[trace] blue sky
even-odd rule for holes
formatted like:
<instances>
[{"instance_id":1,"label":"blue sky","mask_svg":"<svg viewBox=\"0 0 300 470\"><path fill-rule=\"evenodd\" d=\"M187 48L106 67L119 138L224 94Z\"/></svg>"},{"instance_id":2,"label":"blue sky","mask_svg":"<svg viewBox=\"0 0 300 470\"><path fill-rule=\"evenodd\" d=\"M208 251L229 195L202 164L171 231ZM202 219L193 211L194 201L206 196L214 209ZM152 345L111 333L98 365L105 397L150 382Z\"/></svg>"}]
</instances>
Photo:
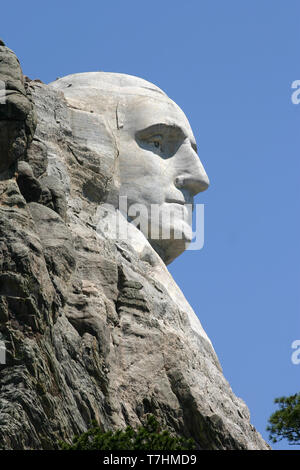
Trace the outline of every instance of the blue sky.
<instances>
[{"instance_id":1,"label":"blue sky","mask_svg":"<svg viewBox=\"0 0 300 470\"><path fill-rule=\"evenodd\" d=\"M180 105L189 119L198 143L200 157L211 180L211 189L197 197L197 202L205 204L205 244L203 250L187 252L170 265L170 271L195 310L213 343L227 378L236 394L245 400L250 410L252 422L267 440L266 421L274 409L273 398L298 392L300 367L291 363L291 342L300 338L300 289L300 215L299 208L300 179L299 138L300 106L291 103L291 83L300 78L299 22L300 4L297 0L225 0L162 0L93 1L77 2L52 0L44 3L29 0L19 3L12 15L9 4L1 5L1 36L8 46L16 52L27 75L47 82L71 73L100 70L126 73L139 76L155 83ZM280 449L291 448L285 441L273 447Z\"/></svg>"}]
</instances>

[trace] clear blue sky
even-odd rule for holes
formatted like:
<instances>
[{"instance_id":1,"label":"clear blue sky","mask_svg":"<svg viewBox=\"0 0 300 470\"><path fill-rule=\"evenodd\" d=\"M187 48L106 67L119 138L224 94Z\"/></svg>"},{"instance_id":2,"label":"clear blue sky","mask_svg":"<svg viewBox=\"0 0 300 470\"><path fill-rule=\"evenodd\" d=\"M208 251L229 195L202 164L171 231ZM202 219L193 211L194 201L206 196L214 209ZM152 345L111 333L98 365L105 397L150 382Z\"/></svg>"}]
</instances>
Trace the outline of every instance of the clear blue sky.
<instances>
[{"instance_id":1,"label":"clear blue sky","mask_svg":"<svg viewBox=\"0 0 300 470\"><path fill-rule=\"evenodd\" d=\"M269 415L274 409L273 398L298 392L300 365L296 366L291 363L291 342L300 338L299 294L300 274L300 197L300 129L300 107L291 103L291 83L300 78L300 2L296 0L167 0L62 1L41 2L28 0L16 4L13 9L6 1L1 7L1 36L10 48L16 52L27 75L47 82L71 73L100 70L127 73L145 78L163 89L182 107L189 119L198 142L200 155L211 181L211 188L196 199L206 205L205 247L199 252L187 252L170 266L171 272L195 310L214 345L226 376L236 394L244 399L250 409L252 422L267 440L265 429ZM284 442L273 448L291 448Z\"/></svg>"}]
</instances>

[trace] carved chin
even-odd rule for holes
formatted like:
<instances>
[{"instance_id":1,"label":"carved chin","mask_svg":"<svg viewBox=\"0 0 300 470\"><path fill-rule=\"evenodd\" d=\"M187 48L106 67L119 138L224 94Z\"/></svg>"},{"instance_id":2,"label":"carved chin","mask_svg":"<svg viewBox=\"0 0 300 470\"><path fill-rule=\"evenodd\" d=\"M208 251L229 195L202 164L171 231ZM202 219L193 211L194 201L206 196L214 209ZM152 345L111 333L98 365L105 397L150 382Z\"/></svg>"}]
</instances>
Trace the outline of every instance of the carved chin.
<instances>
[{"instance_id":1,"label":"carved chin","mask_svg":"<svg viewBox=\"0 0 300 470\"><path fill-rule=\"evenodd\" d=\"M181 220L176 223L169 226L163 226L160 234L165 233L170 233L168 238L160 236L159 240L149 237L149 241L152 246L166 264L170 263L181 254L184 252L187 246L192 240L192 228L188 224Z\"/></svg>"},{"instance_id":2,"label":"carved chin","mask_svg":"<svg viewBox=\"0 0 300 470\"><path fill-rule=\"evenodd\" d=\"M148 240L153 248L159 255L166 265L170 264L172 261L185 251L188 241L182 240Z\"/></svg>"}]
</instances>

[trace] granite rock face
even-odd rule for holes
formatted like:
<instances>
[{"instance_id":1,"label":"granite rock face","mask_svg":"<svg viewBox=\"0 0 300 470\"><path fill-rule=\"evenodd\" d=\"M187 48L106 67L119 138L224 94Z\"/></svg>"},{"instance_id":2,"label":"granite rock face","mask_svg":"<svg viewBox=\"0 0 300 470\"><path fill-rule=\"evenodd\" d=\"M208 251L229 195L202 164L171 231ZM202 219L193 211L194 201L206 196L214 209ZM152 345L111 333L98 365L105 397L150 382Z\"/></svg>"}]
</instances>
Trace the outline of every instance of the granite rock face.
<instances>
[{"instance_id":1,"label":"granite rock face","mask_svg":"<svg viewBox=\"0 0 300 470\"><path fill-rule=\"evenodd\" d=\"M9 49L8 49L1 40L0 49L0 147L1 151L0 168L1 173L9 169L11 165L23 156L28 146L32 139L36 125L36 118L32 102L30 91L23 76L19 61L15 54ZM5 90L5 100L3 93Z\"/></svg>"},{"instance_id":2,"label":"granite rock face","mask_svg":"<svg viewBox=\"0 0 300 470\"><path fill-rule=\"evenodd\" d=\"M0 366L0 449L55 449L59 440L70 440L74 435L85 431L94 419L106 430L143 424L148 413L154 414L165 428L196 440L199 449L266 449L270 448L251 424L247 407L232 391L224 376L213 348L194 313L159 257L150 245L142 257L126 241L109 239L101 229L105 218L99 220L99 204L105 201L112 182L110 169L100 164L94 153L73 135L70 108L62 92L36 81L26 81L26 89L15 55L1 45L0 77L13 76L8 88L14 91L8 104L0 108L1 141L0 166L0 340L6 344L6 364ZM102 151L111 153L112 167L117 156L105 140ZM35 117L36 112L37 127L33 137Z\"/></svg>"}]
</instances>

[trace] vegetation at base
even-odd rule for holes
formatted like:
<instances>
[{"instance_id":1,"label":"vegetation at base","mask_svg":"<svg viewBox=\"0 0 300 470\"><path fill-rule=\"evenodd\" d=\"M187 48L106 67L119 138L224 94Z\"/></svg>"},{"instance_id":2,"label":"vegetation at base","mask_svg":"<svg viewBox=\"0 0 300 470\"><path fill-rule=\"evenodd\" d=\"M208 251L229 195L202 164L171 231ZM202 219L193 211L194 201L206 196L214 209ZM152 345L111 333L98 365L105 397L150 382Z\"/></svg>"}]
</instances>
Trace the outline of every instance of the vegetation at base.
<instances>
[{"instance_id":1,"label":"vegetation at base","mask_svg":"<svg viewBox=\"0 0 300 470\"><path fill-rule=\"evenodd\" d=\"M153 415L149 415L146 424L135 430L130 426L123 430L104 432L95 424L86 432L78 436L74 437L72 445L63 442L59 443L62 450L192 450L196 448L195 443L192 439L187 439L180 437L174 436L167 430L161 431L160 426L156 419Z\"/></svg>"},{"instance_id":2,"label":"vegetation at base","mask_svg":"<svg viewBox=\"0 0 300 470\"><path fill-rule=\"evenodd\" d=\"M297 394L287 397L276 398L273 402L279 405L279 409L273 413L269 419L269 425L267 428L270 434L270 439L275 443L283 439L287 439L291 445L300 445L300 393Z\"/></svg>"}]
</instances>

